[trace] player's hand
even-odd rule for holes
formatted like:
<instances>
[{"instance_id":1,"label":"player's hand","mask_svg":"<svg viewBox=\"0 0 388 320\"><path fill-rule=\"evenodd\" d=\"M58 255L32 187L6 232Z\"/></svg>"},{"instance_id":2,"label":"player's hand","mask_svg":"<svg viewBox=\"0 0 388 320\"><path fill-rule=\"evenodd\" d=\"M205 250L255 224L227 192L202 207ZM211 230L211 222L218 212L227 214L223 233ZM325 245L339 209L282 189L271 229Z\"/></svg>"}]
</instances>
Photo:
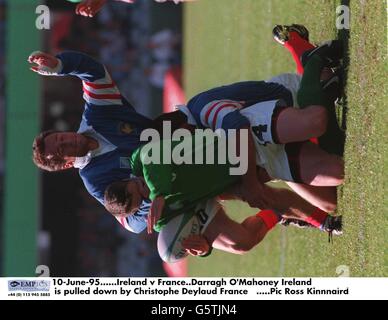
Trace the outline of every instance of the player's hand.
<instances>
[{"instance_id":1,"label":"player's hand","mask_svg":"<svg viewBox=\"0 0 388 320\"><path fill-rule=\"evenodd\" d=\"M107 0L84 0L84 1L77 5L76 10L75 9L76 14L86 17L94 17L101 9L105 4Z\"/></svg>"},{"instance_id":2,"label":"player's hand","mask_svg":"<svg viewBox=\"0 0 388 320\"><path fill-rule=\"evenodd\" d=\"M55 74L58 72L61 67L61 63L59 59L58 59L52 55L42 52L38 51L34 51L28 58L28 62L31 64L35 64L29 68L31 70L42 75L46 75Z\"/></svg>"},{"instance_id":3,"label":"player's hand","mask_svg":"<svg viewBox=\"0 0 388 320\"><path fill-rule=\"evenodd\" d=\"M163 211L165 203L164 197L160 196L156 198L155 198L151 205L149 215L148 213L147 222L147 234L151 234L155 225L159 219Z\"/></svg>"},{"instance_id":4,"label":"player's hand","mask_svg":"<svg viewBox=\"0 0 388 320\"><path fill-rule=\"evenodd\" d=\"M190 235L190 236L186 238L182 241L182 245L184 249L185 249L187 253L193 256L202 256L208 253L210 249L210 246L206 238L200 235Z\"/></svg>"}]
</instances>

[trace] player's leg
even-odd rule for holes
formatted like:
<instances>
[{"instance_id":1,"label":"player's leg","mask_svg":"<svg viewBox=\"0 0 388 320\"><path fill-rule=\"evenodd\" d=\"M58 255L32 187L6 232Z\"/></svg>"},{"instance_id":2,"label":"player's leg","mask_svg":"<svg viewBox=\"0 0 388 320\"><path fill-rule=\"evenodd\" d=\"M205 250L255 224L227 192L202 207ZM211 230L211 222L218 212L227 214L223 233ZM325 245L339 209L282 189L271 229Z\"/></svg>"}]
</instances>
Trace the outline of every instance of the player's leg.
<instances>
[{"instance_id":1,"label":"player's leg","mask_svg":"<svg viewBox=\"0 0 388 320\"><path fill-rule=\"evenodd\" d=\"M295 210L294 218L304 219L314 211L316 207L326 212L332 212L336 209L337 203L337 193L335 187L328 187L312 186L294 182L285 181L293 191L283 188L274 188L264 184L263 191L263 197L268 200L269 207L260 209L275 209L280 211L284 214L289 214L292 218L292 210ZM242 200L242 198L238 184L230 188L221 196L218 197L223 200ZM264 168L257 167L257 177L260 182L265 183L271 180L266 172ZM265 171L265 179L261 179L264 175Z\"/></svg>"},{"instance_id":2,"label":"player's leg","mask_svg":"<svg viewBox=\"0 0 388 320\"><path fill-rule=\"evenodd\" d=\"M322 105L312 105L304 109L299 109L291 107L285 107L276 109L272 118L272 133L276 135L276 143L284 144L288 143L308 140L312 138L321 136L326 131L327 123L327 111Z\"/></svg>"},{"instance_id":3,"label":"player's leg","mask_svg":"<svg viewBox=\"0 0 388 320\"><path fill-rule=\"evenodd\" d=\"M286 151L289 156L289 162L293 169L294 181L299 182L313 186L324 186L326 187L342 185L344 177L344 163L341 157L326 152L310 142L302 143L288 144L286 147Z\"/></svg>"},{"instance_id":4,"label":"player's leg","mask_svg":"<svg viewBox=\"0 0 388 320\"><path fill-rule=\"evenodd\" d=\"M304 109L284 106L284 101L280 100L277 101L273 100L258 103L241 110L241 114L247 117L250 121L255 140L259 145L278 144L284 144L292 142L296 142L305 141L321 135L325 132L327 123L327 113L324 107L320 105L312 105Z\"/></svg>"},{"instance_id":5,"label":"player's leg","mask_svg":"<svg viewBox=\"0 0 388 320\"><path fill-rule=\"evenodd\" d=\"M331 235L333 233L337 235L342 234L342 216L332 216L320 208L313 205L294 192L284 188L275 188L267 186L263 189L271 205L268 209L272 210L282 217L281 224L285 226L289 224L290 220L292 225L301 226L311 226L327 232ZM325 209L335 209L329 206ZM250 219L245 222L251 223Z\"/></svg>"},{"instance_id":6,"label":"player's leg","mask_svg":"<svg viewBox=\"0 0 388 320\"><path fill-rule=\"evenodd\" d=\"M314 48L315 46L309 42L309 36L308 31L305 27L301 25L294 24L290 26L278 25L273 29L273 33L274 39L285 47L291 54L296 64L297 68L297 73L302 75L303 71L303 66L301 62L301 58L302 54L306 51Z\"/></svg>"},{"instance_id":7,"label":"player's leg","mask_svg":"<svg viewBox=\"0 0 388 320\"><path fill-rule=\"evenodd\" d=\"M286 188L273 187L266 185L264 189L264 192L269 200L268 201L270 206L262 209L272 209L281 212L282 216L288 218L294 218L302 220L306 220L313 212L317 211L317 206L314 205L297 193ZM335 207L334 205L331 206L327 205L326 208L328 213L334 211ZM320 212L321 211L325 211L318 208ZM315 201L321 204L319 201ZM331 209L330 211L327 209Z\"/></svg>"},{"instance_id":8,"label":"player's leg","mask_svg":"<svg viewBox=\"0 0 388 320\"><path fill-rule=\"evenodd\" d=\"M320 135L318 140L321 147L331 153L342 155L345 141L345 134L339 127L334 102L335 96L331 96L330 92L340 92L341 83L340 76L335 75L322 86L319 75L325 65L325 59L315 54L314 56L310 57L306 65L304 74L301 81L301 85L298 94L298 103L301 108L310 108L311 105L319 105L325 108L327 120L326 125L326 130L324 134ZM337 52L332 56L338 55L338 52ZM342 51L338 49L337 51Z\"/></svg>"},{"instance_id":9,"label":"player's leg","mask_svg":"<svg viewBox=\"0 0 388 320\"><path fill-rule=\"evenodd\" d=\"M326 212L332 212L336 209L337 205L337 192L336 187L326 187L314 186L298 183L286 181L287 185L296 193L311 204L317 207Z\"/></svg>"},{"instance_id":10,"label":"player's leg","mask_svg":"<svg viewBox=\"0 0 388 320\"><path fill-rule=\"evenodd\" d=\"M337 203L337 192L336 187L328 187L314 186L288 181L284 181L295 193L312 205L321 209L326 212L332 212L336 209ZM264 183L268 182L272 180L265 169L257 166L257 177L260 182ZM284 199L288 196L283 194L278 197ZM298 167L296 168L289 169L293 170L298 170ZM287 190L285 189L279 188L276 190ZM295 203L293 197L291 201ZM293 193L288 190L288 192ZM236 187L233 189L236 190Z\"/></svg>"},{"instance_id":11,"label":"player's leg","mask_svg":"<svg viewBox=\"0 0 388 320\"><path fill-rule=\"evenodd\" d=\"M260 144L273 143L283 144L292 142L303 141L322 136L326 131L329 119L328 116L328 108L332 112L334 109L333 103L326 99L326 91L321 84L321 79L328 81L332 79L333 75L331 71L328 73L326 68L315 61L310 61L307 67L307 72L303 77L301 86L301 77L294 74L282 74L272 78L267 82L272 82L280 84L287 88L293 97L294 103L296 103L296 95L303 104L301 108L288 107L284 106L284 101L267 101L256 104L241 110L241 113L250 119L253 131L258 139ZM331 88L333 82L325 82L326 88ZM327 107L331 103L332 108Z\"/></svg>"},{"instance_id":12,"label":"player's leg","mask_svg":"<svg viewBox=\"0 0 388 320\"><path fill-rule=\"evenodd\" d=\"M332 123L337 121L333 102L328 99L321 83L321 74L325 64L324 59L317 55L311 57L307 63L305 72L302 78L300 88L298 92L298 103L301 109L289 108L279 110L273 115L274 131L280 143L287 143L295 141L301 141L309 139L313 137L319 137L323 135L327 128L328 122ZM325 83L327 87L335 84L334 81ZM341 136L341 132L335 131L339 137Z\"/></svg>"}]
</instances>

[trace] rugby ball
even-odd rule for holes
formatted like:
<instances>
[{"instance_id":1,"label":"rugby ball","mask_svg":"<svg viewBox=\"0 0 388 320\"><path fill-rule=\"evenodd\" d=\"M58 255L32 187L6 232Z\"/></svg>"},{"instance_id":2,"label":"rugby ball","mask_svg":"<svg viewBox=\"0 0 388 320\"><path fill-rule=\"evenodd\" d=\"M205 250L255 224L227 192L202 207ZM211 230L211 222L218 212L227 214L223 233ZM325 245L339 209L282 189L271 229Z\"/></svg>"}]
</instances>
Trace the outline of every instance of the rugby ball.
<instances>
[{"instance_id":1,"label":"rugby ball","mask_svg":"<svg viewBox=\"0 0 388 320\"><path fill-rule=\"evenodd\" d=\"M169 221L163 228L160 232L158 238L157 245L159 254L162 260L168 263L174 263L185 258L188 254L182 246L182 240L193 234L200 235L200 222L196 215L188 214L180 214Z\"/></svg>"}]
</instances>

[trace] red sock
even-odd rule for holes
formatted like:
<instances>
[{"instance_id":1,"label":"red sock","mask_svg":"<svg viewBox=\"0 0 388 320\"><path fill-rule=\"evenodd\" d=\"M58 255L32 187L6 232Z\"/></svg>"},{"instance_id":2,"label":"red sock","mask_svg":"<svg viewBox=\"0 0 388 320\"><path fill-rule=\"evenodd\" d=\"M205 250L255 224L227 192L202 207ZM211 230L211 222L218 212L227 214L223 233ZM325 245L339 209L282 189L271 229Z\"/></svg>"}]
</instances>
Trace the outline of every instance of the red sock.
<instances>
[{"instance_id":1,"label":"red sock","mask_svg":"<svg viewBox=\"0 0 388 320\"><path fill-rule=\"evenodd\" d=\"M318 208L316 208L316 209L305 221L317 228L321 228L326 219L328 215L329 214L325 212Z\"/></svg>"},{"instance_id":2,"label":"red sock","mask_svg":"<svg viewBox=\"0 0 388 320\"><path fill-rule=\"evenodd\" d=\"M304 69L302 64L300 60L301 57L304 52L311 49L315 47L314 45L310 43L299 35L297 32L291 31L289 34L289 39L286 43L285 41L284 47L288 49L288 50L291 54L292 55L297 67L297 73L299 74L303 74ZM310 141L315 144L319 144L317 138L311 138Z\"/></svg>"},{"instance_id":3,"label":"red sock","mask_svg":"<svg viewBox=\"0 0 388 320\"><path fill-rule=\"evenodd\" d=\"M272 210L263 210L256 214L256 216L261 218L268 229L268 231L270 230L280 221L281 217L280 215L276 213Z\"/></svg>"},{"instance_id":4,"label":"red sock","mask_svg":"<svg viewBox=\"0 0 388 320\"><path fill-rule=\"evenodd\" d=\"M303 74L304 69L300 60L300 58L304 52L311 49L315 47L315 46L310 43L306 40L301 37L297 32L291 31L289 34L289 39L286 43L285 41L284 47L288 49L288 50L291 54L292 55L297 67L297 73L299 74Z\"/></svg>"}]
</instances>

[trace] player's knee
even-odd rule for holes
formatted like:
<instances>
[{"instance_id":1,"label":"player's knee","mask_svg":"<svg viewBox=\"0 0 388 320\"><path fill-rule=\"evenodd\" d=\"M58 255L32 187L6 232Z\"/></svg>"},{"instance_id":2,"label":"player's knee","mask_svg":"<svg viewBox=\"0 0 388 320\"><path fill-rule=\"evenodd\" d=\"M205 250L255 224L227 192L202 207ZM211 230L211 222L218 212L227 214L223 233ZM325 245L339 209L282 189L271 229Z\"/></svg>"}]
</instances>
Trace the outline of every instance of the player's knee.
<instances>
[{"instance_id":1,"label":"player's knee","mask_svg":"<svg viewBox=\"0 0 388 320\"><path fill-rule=\"evenodd\" d=\"M325 185L336 186L341 185L344 181L344 163L342 159L343 158L337 157L339 156L332 155L330 160L326 159L319 162L320 163L319 165L326 173L322 179L326 180L321 182L325 184L319 184L321 185Z\"/></svg>"},{"instance_id":2,"label":"player's knee","mask_svg":"<svg viewBox=\"0 0 388 320\"><path fill-rule=\"evenodd\" d=\"M344 162L342 158L338 156L333 155L332 158L334 159L331 161L331 165L332 175L338 182L338 185L342 184L344 180Z\"/></svg>"},{"instance_id":3,"label":"player's knee","mask_svg":"<svg viewBox=\"0 0 388 320\"><path fill-rule=\"evenodd\" d=\"M328 123L327 113L326 109L322 106L313 106L311 110L310 114L308 118L308 126L309 124L311 134L315 137L318 137L325 133L325 132L327 128L327 121Z\"/></svg>"}]
</instances>

